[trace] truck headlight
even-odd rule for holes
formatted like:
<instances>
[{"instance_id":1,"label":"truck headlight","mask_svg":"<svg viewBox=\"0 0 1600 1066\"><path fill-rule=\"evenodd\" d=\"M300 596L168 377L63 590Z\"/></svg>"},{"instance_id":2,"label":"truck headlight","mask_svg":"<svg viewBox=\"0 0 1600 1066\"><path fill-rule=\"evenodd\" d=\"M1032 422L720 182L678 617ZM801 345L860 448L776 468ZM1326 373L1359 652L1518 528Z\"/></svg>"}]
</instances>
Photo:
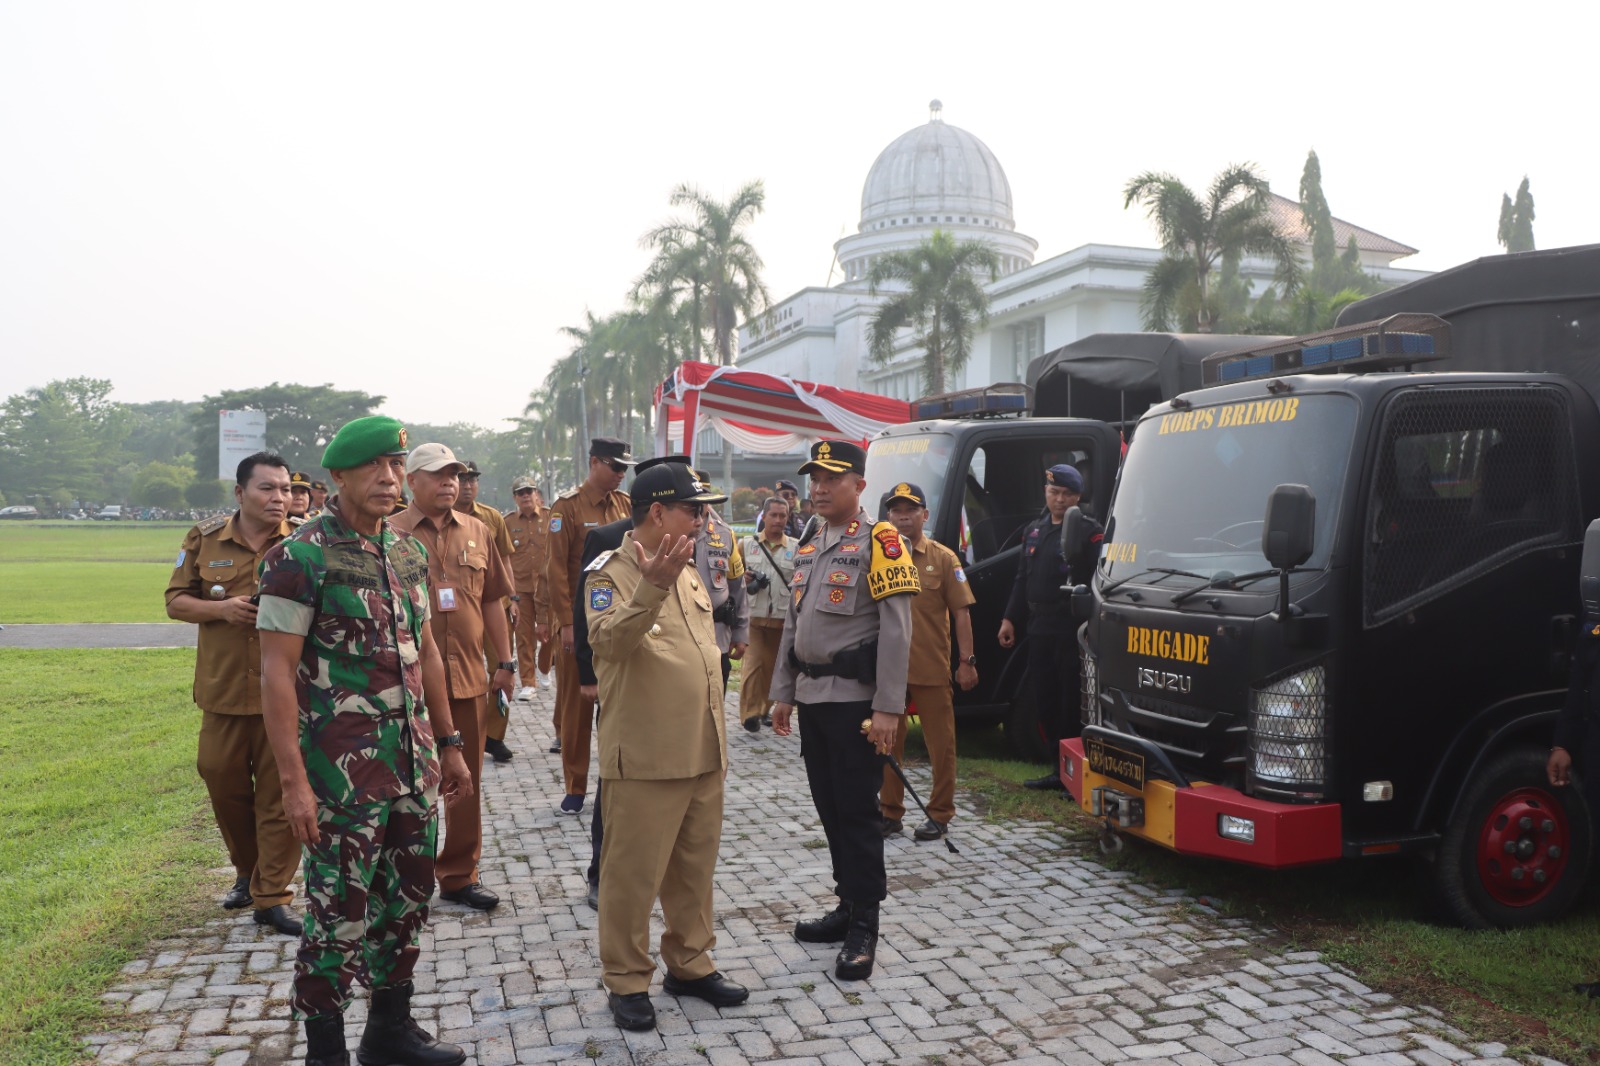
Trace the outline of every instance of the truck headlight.
<instances>
[{"instance_id":1,"label":"truck headlight","mask_svg":"<svg viewBox=\"0 0 1600 1066\"><path fill-rule=\"evenodd\" d=\"M1325 666L1319 665L1273 681L1251 691L1250 730L1250 767L1252 775L1262 784L1291 789L1302 794L1319 796L1327 783L1327 690Z\"/></svg>"},{"instance_id":2,"label":"truck headlight","mask_svg":"<svg viewBox=\"0 0 1600 1066\"><path fill-rule=\"evenodd\" d=\"M1080 658L1080 718L1084 725L1099 725L1101 720L1098 695L1097 661L1090 652L1086 642L1080 632L1078 643Z\"/></svg>"}]
</instances>

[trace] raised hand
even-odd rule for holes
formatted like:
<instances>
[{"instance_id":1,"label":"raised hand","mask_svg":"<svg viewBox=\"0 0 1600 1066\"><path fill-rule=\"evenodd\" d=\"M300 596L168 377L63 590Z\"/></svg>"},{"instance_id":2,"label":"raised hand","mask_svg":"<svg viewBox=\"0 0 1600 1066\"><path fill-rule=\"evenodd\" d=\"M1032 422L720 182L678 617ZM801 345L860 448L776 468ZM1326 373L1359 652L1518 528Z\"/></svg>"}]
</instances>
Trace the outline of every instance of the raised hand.
<instances>
[{"instance_id":1,"label":"raised hand","mask_svg":"<svg viewBox=\"0 0 1600 1066\"><path fill-rule=\"evenodd\" d=\"M672 588L684 567L692 558L695 539L689 536L674 537L669 534L663 537L654 555L648 555L642 545L635 540L634 544L642 579L663 590Z\"/></svg>"}]
</instances>

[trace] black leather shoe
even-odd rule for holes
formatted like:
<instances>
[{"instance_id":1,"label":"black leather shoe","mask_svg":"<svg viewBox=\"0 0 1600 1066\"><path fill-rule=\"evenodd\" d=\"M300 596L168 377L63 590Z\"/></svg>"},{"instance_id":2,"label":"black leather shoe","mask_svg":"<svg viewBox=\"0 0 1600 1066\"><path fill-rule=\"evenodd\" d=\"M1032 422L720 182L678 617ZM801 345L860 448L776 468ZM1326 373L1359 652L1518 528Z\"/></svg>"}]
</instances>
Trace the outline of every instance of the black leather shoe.
<instances>
[{"instance_id":1,"label":"black leather shoe","mask_svg":"<svg viewBox=\"0 0 1600 1066\"><path fill-rule=\"evenodd\" d=\"M761 720L757 716L743 721L743 727L747 732L754 733L758 733L761 728Z\"/></svg>"},{"instance_id":2,"label":"black leather shoe","mask_svg":"<svg viewBox=\"0 0 1600 1066\"><path fill-rule=\"evenodd\" d=\"M835 975L841 980L865 980L873 971L878 932L879 905L875 903L858 903L852 903L850 924L843 945L836 958Z\"/></svg>"},{"instance_id":3,"label":"black leather shoe","mask_svg":"<svg viewBox=\"0 0 1600 1066\"><path fill-rule=\"evenodd\" d=\"M474 882L455 890L440 890L440 900L461 904L480 911L493 910L500 902L498 895L486 889L479 882Z\"/></svg>"},{"instance_id":4,"label":"black leather shoe","mask_svg":"<svg viewBox=\"0 0 1600 1066\"><path fill-rule=\"evenodd\" d=\"M506 746L502 740L491 738L485 740L485 752L491 756L495 762L500 763L511 761L515 753Z\"/></svg>"},{"instance_id":5,"label":"black leather shoe","mask_svg":"<svg viewBox=\"0 0 1600 1066\"><path fill-rule=\"evenodd\" d=\"M345 1043L343 1015L337 1014L309 1018L304 1022L308 1046L305 1066L348 1066L349 1058Z\"/></svg>"},{"instance_id":6,"label":"black leather shoe","mask_svg":"<svg viewBox=\"0 0 1600 1066\"><path fill-rule=\"evenodd\" d=\"M648 994L644 992L622 995L609 991L608 997L614 1020L619 1028L638 1032L656 1028L656 1014Z\"/></svg>"},{"instance_id":7,"label":"black leather shoe","mask_svg":"<svg viewBox=\"0 0 1600 1066\"><path fill-rule=\"evenodd\" d=\"M920 841L928 841L938 839L944 835L946 831L945 825L930 818L914 830L914 838Z\"/></svg>"},{"instance_id":8,"label":"black leather shoe","mask_svg":"<svg viewBox=\"0 0 1600 1066\"><path fill-rule=\"evenodd\" d=\"M772 716L770 714L762 716L761 721L762 725L770 728L773 724Z\"/></svg>"},{"instance_id":9,"label":"black leather shoe","mask_svg":"<svg viewBox=\"0 0 1600 1066\"><path fill-rule=\"evenodd\" d=\"M234 883L230 889L221 900L221 906L225 909L241 909L249 906L254 902L250 889L250 877L239 877Z\"/></svg>"},{"instance_id":10,"label":"black leather shoe","mask_svg":"<svg viewBox=\"0 0 1600 1066\"><path fill-rule=\"evenodd\" d=\"M462 1066L467 1053L457 1045L441 1042L427 1032L410 1016L409 1003L413 988L411 981L401 984L373 989L367 1023L357 1050L357 1058L361 1066Z\"/></svg>"},{"instance_id":11,"label":"black leather shoe","mask_svg":"<svg viewBox=\"0 0 1600 1066\"><path fill-rule=\"evenodd\" d=\"M688 996L701 999L719 1008L740 1005L749 999L748 989L726 978L716 971L697 979L679 979L669 972L664 981L664 991L675 996Z\"/></svg>"},{"instance_id":12,"label":"black leather shoe","mask_svg":"<svg viewBox=\"0 0 1600 1066\"><path fill-rule=\"evenodd\" d=\"M287 905L281 904L266 908L257 909L254 914L254 922L259 925L270 926L279 933L287 936L298 937L302 936L302 922L298 915Z\"/></svg>"},{"instance_id":13,"label":"black leather shoe","mask_svg":"<svg viewBox=\"0 0 1600 1066\"><path fill-rule=\"evenodd\" d=\"M1050 791L1063 791L1065 787L1060 780L1059 775L1051 773L1034 779L1030 779L1023 782L1024 787L1035 790Z\"/></svg>"},{"instance_id":14,"label":"black leather shoe","mask_svg":"<svg viewBox=\"0 0 1600 1066\"><path fill-rule=\"evenodd\" d=\"M883 818L882 823L881 830L883 837L887 838L899 835L903 832L903 822L899 819L893 819Z\"/></svg>"},{"instance_id":15,"label":"black leather shoe","mask_svg":"<svg viewBox=\"0 0 1600 1066\"><path fill-rule=\"evenodd\" d=\"M588 882L585 901L588 906L593 910L598 911L599 899L599 885L595 882Z\"/></svg>"},{"instance_id":16,"label":"black leather shoe","mask_svg":"<svg viewBox=\"0 0 1600 1066\"><path fill-rule=\"evenodd\" d=\"M812 943L838 943L845 939L850 919L850 911L848 902L841 901L836 909L819 919L798 922L795 927L794 936L797 941Z\"/></svg>"},{"instance_id":17,"label":"black leather shoe","mask_svg":"<svg viewBox=\"0 0 1600 1066\"><path fill-rule=\"evenodd\" d=\"M561 743L558 737L547 750L551 753L557 754L561 753Z\"/></svg>"}]
</instances>

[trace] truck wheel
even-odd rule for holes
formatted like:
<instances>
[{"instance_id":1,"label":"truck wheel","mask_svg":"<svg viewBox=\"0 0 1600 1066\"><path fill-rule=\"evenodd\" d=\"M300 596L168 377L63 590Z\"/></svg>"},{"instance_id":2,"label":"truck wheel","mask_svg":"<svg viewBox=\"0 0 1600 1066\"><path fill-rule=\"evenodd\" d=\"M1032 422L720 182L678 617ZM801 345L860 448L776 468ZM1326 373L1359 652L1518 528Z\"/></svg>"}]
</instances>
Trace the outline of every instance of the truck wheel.
<instances>
[{"instance_id":1,"label":"truck wheel","mask_svg":"<svg viewBox=\"0 0 1600 1066\"><path fill-rule=\"evenodd\" d=\"M1494 757L1465 791L1453 821L1447 826L1433 864L1432 876L1435 898L1447 918L1468 928L1517 928L1549 921L1568 911L1580 893L1588 871L1593 843L1591 814L1577 781L1561 789L1551 789L1545 774L1545 755L1538 749L1523 746Z\"/></svg>"},{"instance_id":2,"label":"truck wheel","mask_svg":"<svg viewBox=\"0 0 1600 1066\"><path fill-rule=\"evenodd\" d=\"M1051 748L1035 706L1031 686L1025 678L1018 692L1011 703L1005 719L1004 727L1007 740L1014 753L1021 759L1033 762L1055 764L1059 754Z\"/></svg>"}]
</instances>

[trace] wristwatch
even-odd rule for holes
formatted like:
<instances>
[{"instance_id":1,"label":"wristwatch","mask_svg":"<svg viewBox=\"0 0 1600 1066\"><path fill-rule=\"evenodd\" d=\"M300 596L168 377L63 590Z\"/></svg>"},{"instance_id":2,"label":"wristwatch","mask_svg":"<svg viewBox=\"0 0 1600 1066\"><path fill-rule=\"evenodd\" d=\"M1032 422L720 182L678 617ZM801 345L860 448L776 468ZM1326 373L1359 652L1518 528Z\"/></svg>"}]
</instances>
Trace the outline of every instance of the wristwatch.
<instances>
[{"instance_id":1,"label":"wristwatch","mask_svg":"<svg viewBox=\"0 0 1600 1066\"><path fill-rule=\"evenodd\" d=\"M520 595L513 594L509 598L512 602L516 603L520 603Z\"/></svg>"},{"instance_id":2,"label":"wristwatch","mask_svg":"<svg viewBox=\"0 0 1600 1066\"><path fill-rule=\"evenodd\" d=\"M496 669L514 673L516 668L515 662L499 662Z\"/></svg>"},{"instance_id":3,"label":"wristwatch","mask_svg":"<svg viewBox=\"0 0 1600 1066\"><path fill-rule=\"evenodd\" d=\"M962 661L964 664L975 667L977 664L977 656L973 654L965 657Z\"/></svg>"},{"instance_id":4,"label":"wristwatch","mask_svg":"<svg viewBox=\"0 0 1600 1066\"><path fill-rule=\"evenodd\" d=\"M441 736L437 738L438 744L441 748L452 747L460 749L464 749L464 742L461 733L458 731L450 734Z\"/></svg>"}]
</instances>

